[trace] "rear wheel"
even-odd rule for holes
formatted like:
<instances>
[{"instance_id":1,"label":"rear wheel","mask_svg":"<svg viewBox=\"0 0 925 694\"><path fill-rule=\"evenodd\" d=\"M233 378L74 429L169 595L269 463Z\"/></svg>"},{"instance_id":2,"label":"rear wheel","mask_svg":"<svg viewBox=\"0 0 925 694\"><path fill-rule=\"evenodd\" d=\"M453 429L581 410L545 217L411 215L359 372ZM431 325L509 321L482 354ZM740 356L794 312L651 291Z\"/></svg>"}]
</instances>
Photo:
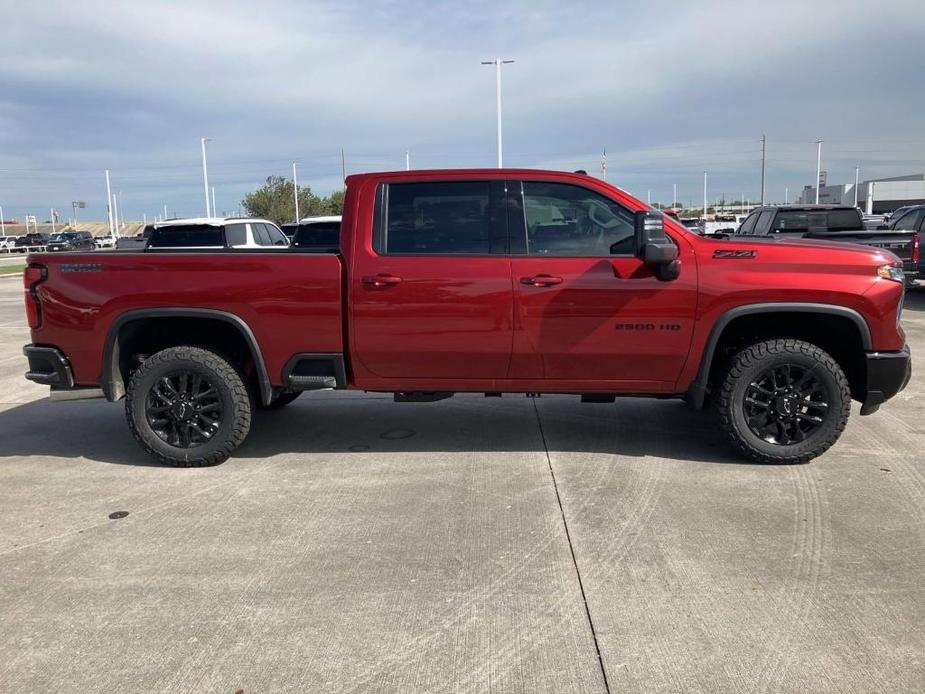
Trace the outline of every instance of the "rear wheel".
<instances>
[{"instance_id":1,"label":"rear wheel","mask_svg":"<svg viewBox=\"0 0 925 694\"><path fill-rule=\"evenodd\" d=\"M803 341L778 339L755 344L739 352L731 361L719 388L718 411L722 428L735 446L750 458L759 462L792 464L805 463L826 451L839 437L847 422L850 406L850 392L847 379L837 362L818 346Z\"/></svg>"},{"instance_id":2,"label":"rear wheel","mask_svg":"<svg viewBox=\"0 0 925 694\"><path fill-rule=\"evenodd\" d=\"M126 392L126 415L130 430L141 446L163 464L179 467L189 467L213 465L224 461L246 438L250 427L251 409L249 394L241 376L227 360L215 353L202 348L183 346L165 349L147 358L133 374Z\"/></svg>"}]
</instances>

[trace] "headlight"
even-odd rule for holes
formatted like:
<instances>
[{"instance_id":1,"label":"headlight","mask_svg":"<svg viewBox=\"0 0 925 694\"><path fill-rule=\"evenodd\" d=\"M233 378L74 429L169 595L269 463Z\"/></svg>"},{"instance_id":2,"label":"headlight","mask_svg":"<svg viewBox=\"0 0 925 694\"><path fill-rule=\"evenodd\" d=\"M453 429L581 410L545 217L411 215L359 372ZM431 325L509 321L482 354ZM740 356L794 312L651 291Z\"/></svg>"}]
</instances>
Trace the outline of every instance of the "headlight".
<instances>
[{"instance_id":1,"label":"headlight","mask_svg":"<svg viewBox=\"0 0 925 694\"><path fill-rule=\"evenodd\" d=\"M885 265L877 267L877 272L878 276L884 279L892 280L897 282L904 283L905 281L903 268L899 266L889 265Z\"/></svg>"}]
</instances>

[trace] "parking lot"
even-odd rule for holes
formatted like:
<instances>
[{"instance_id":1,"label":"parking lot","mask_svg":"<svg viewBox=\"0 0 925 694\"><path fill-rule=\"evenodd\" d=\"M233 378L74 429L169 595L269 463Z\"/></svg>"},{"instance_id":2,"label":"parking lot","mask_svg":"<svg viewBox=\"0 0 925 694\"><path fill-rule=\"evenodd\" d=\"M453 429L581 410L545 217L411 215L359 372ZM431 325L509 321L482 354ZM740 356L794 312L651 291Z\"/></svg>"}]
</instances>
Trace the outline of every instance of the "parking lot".
<instances>
[{"instance_id":1,"label":"parking lot","mask_svg":"<svg viewBox=\"0 0 925 694\"><path fill-rule=\"evenodd\" d=\"M873 417L859 418L856 403L846 433L831 451L804 467L752 465L733 456L708 415L690 411L682 402L623 399L614 404L580 404L577 397L461 396L431 404L392 403L389 395L337 393L305 395L283 411L257 414L249 440L231 460L213 469L171 469L153 465L130 438L121 406L100 401L51 404L45 388L24 381L21 346L28 341L18 279L0 280L0 691L618 692L745 691L915 691L925 684L925 400L921 376ZM925 288L909 293L904 323L914 355L925 355Z\"/></svg>"}]
</instances>

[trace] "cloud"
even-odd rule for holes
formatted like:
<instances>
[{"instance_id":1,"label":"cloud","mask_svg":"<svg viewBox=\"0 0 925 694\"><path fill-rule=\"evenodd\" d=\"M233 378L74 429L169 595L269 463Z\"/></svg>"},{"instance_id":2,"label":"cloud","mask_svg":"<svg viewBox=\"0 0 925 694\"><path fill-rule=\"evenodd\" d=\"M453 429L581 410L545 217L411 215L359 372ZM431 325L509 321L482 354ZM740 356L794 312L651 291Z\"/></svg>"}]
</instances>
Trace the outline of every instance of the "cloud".
<instances>
[{"instance_id":1,"label":"cloud","mask_svg":"<svg viewBox=\"0 0 925 694\"><path fill-rule=\"evenodd\" d=\"M49 206L65 208L74 197L87 198L93 217L105 216L102 169L110 168L130 216L152 215L166 202L181 212L199 213L201 191L198 137L209 136L210 170L218 198L233 202L270 174L289 175L292 160L299 160L300 178L322 193L340 186L340 147L345 147L349 171L402 168L407 147L416 167L473 166L494 164L494 70L478 62L498 55L517 59L504 70L505 160L512 165L597 169L601 148L607 147L611 180L644 197L646 189L699 188L707 168L712 190L757 195L761 132L769 137L768 189L778 198L813 180L816 137L823 137L830 181L853 179L855 165L874 176L923 170L925 139L919 123L925 100L917 85L925 10L920 2L703 2L699 3L407 2L178 2L115 3L89 0L82 3L18 3L4 11L10 25L30 29L9 32L0 46L0 80L5 86L0 105L0 200L14 215Z\"/></svg>"}]
</instances>

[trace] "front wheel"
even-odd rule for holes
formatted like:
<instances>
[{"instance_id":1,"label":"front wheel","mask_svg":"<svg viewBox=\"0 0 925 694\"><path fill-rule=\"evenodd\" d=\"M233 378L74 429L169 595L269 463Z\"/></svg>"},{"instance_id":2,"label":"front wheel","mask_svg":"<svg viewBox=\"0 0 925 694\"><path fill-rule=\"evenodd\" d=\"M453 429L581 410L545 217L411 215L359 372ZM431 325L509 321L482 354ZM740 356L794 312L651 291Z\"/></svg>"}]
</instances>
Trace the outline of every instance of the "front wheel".
<instances>
[{"instance_id":1,"label":"front wheel","mask_svg":"<svg viewBox=\"0 0 925 694\"><path fill-rule=\"evenodd\" d=\"M146 359L132 375L126 393L126 416L130 430L143 449L165 465L180 467L193 467L213 465L224 461L244 440L249 432L251 417L250 399L246 386L236 369L220 355L205 349L187 346L163 349Z\"/></svg>"},{"instance_id":2,"label":"front wheel","mask_svg":"<svg viewBox=\"0 0 925 694\"><path fill-rule=\"evenodd\" d=\"M850 408L850 389L843 370L829 354L817 346L804 341L789 339L778 339L758 343L742 350L731 360L720 386L717 408L722 428L735 446L748 457L762 463L801 464L819 456L838 440L847 422Z\"/></svg>"}]
</instances>

